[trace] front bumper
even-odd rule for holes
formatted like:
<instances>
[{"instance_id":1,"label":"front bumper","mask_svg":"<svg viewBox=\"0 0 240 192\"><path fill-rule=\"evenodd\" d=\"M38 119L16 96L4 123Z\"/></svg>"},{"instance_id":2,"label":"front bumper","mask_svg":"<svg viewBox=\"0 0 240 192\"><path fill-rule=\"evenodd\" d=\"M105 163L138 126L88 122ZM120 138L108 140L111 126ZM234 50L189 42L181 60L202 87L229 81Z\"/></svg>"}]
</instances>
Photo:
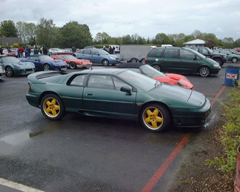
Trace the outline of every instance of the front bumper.
<instances>
[{"instance_id":1,"label":"front bumper","mask_svg":"<svg viewBox=\"0 0 240 192\"><path fill-rule=\"evenodd\" d=\"M22 69L20 68L15 68L14 71L15 74L18 75L27 75L35 72L35 68Z\"/></svg>"}]
</instances>

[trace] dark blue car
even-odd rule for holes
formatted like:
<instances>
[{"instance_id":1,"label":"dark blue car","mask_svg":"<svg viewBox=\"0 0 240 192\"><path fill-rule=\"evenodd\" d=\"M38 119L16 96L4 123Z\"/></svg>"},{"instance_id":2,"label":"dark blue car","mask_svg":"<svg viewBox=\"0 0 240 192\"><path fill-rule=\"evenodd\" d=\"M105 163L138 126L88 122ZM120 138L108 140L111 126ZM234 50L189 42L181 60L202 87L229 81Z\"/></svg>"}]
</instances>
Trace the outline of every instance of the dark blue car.
<instances>
[{"instance_id":1,"label":"dark blue car","mask_svg":"<svg viewBox=\"0 0 240 192\"><path fill-rule=\"evenodd\" d=\"M59 70L65 70L67 69L67 65L65 61L59 60L55 60L52 58L46 55L41 55L35 54L37 55L31 55L27 58L22 59L22 62L33 62L35 65L35 70L38 71Z\"/></svg>"}]
</instances>

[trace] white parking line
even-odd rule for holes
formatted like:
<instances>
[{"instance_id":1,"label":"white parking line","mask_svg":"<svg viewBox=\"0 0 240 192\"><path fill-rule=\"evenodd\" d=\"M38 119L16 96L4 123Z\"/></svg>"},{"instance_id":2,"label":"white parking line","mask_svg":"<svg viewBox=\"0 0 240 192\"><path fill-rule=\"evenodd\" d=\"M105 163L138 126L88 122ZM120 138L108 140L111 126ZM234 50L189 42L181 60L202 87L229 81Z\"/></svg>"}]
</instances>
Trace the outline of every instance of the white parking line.
<instances>
[{"instance_id":1,"label":"white parking line","mask_svg":"<svg viewBox=\"0 0 240 192\"><path fill-rule=\"evenodd\" d=\"M9 181L5 179L0 178L0 185L6 186L11 188L19 190L25 192L45 192L40 190L39 190L25 186L21 184L10 181Z\"/></svg>"}]
</instances>

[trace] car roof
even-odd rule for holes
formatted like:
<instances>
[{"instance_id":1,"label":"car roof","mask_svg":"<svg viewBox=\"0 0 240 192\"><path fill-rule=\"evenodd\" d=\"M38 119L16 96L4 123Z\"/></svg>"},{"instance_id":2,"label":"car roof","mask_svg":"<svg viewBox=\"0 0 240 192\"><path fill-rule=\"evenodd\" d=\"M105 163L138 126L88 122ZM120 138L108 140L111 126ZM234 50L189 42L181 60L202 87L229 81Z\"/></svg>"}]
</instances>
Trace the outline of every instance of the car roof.
<instances>
[{"instance_id":1,"label":"car roof","mask_svg":"<svg viewBox=\"0 0 240 192\"><path fill-rule=\"evenodd\" d=\"M80 71L69 73L70 74L82 74L86 73L89 74L94 74L107 75L116 74L127 70L128 69L123 69L111 68L107 69L100 68L96 69L91 69Z\"/></svg>"}]
</instances>

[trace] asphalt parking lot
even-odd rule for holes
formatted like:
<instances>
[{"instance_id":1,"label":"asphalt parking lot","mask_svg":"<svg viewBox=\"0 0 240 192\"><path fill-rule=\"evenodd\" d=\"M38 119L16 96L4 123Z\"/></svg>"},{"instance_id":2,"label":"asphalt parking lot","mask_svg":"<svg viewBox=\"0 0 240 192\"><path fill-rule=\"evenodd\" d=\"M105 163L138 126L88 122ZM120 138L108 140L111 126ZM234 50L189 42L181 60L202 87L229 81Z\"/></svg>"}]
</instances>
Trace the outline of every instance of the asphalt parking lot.
<instances>
[{"instance_id":1,"label":"asphalt parking lot","mask_svg":"<svg viewBox=\"0 0 240 192\"><path fill-rule=\"evenodd\" d=\"M26 100L25 95L27 93L28 85L26 77L12 77L0 82L0 108L0 178L27 186L33 188L48 192L105 191L168 191L174 181L172 178L179 169L186 155L180 150L186 145L188 145L188 140L192 134L201 137L201 131L206 131L211 128L219 107L227 98L227 94L232 88L224 85L226 66L232 63L226 63L219 73L206 78L195 75L188 75L187 77L194 85L194 89L205 94L212 104L212 112L208 119L205 128L198 132L187 130L180 131L172 128L166 132L160 133L152 133L143 129L139 122L110 119L105 119L81 116L77 114L68 114L60 121L49 121L42 114L40 110L29 105ZM94 65L94 67L103 67L100 65ZM240 66L240 62L234 65ZM69 69L68 72L73 71Z\"/></svg>"}]
</instances>

